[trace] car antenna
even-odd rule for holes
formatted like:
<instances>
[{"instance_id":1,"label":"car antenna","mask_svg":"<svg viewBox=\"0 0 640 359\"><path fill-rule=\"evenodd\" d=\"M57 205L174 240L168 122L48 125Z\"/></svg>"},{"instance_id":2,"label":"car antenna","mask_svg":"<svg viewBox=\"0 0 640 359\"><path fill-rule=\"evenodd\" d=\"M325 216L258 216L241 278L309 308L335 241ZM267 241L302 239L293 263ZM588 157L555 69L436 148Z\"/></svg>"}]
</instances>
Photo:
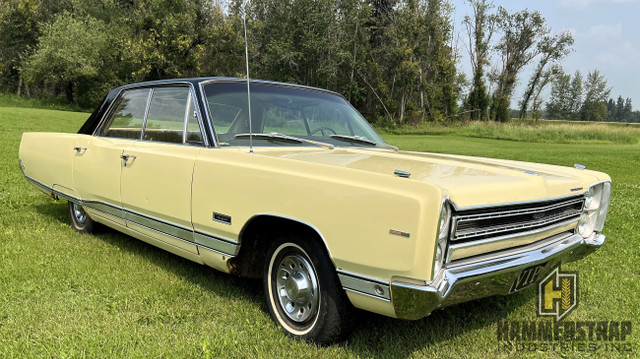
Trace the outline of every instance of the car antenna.
<instances>
[{"instance_id":1,"label":"car antenna","mask_svg":"<svg viewBox=\"0 0 640 359\"><path fill-rule=\"evenodd\" d=\"M249 135L250 153L253 153L253 141L252 124L251 109L250 86L249 64L248 51L247 29L246 22L246 7L247 1L243 1L242 7L243 17L244 36L245 44L245 51L246 73L247 92L248 106L249 128Z\"/></svg>"}]
</instances>

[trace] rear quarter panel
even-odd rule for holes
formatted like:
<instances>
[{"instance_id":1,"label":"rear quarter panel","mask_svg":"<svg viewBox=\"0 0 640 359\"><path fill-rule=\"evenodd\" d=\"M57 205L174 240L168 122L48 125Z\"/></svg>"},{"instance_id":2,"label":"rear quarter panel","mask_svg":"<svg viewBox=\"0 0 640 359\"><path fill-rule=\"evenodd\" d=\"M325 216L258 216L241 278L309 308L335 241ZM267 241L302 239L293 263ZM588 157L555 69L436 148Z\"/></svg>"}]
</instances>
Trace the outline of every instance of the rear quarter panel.
<instances>
[{"instance_id":1,"label":"rear quarter panel","mask_svg":"<svg viewBox=\"0 0 640 359\"><path fill-rule=\"evenodd\" d=\"M24 133L20 144L19 157L22 163L25 176L50 188L54 188L58 191L76 197L78 197L74 190L73 173L73 160L76 151L74 149L79 137L86 137L86 135L71 134L65 133L53 133L44 132L40 133Z\"/></svg>"}]
</instances>

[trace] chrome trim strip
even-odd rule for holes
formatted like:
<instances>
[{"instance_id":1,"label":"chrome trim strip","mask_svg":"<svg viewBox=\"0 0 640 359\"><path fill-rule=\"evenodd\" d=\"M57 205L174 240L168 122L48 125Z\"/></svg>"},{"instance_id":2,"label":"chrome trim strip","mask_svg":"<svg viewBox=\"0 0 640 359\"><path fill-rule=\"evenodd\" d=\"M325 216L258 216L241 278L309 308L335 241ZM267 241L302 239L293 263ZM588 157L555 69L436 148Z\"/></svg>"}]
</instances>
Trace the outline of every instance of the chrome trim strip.
<instances>
[{"instance_id":1,"label":"chrome trim strip","mask_svg":"<svg viewBox=\"0 0 640 359\"><path fill-rule=\"evenodd\" d=\"M343 287L344 290L350 292L357 294L363 295L368 297L380 300L388 303L391 302L391 299L384 298L364 292L359 291L354 289Z\"/></svg>"},{"instance_id":2,"label":"chrome trim strip","mask_svg":"<svg viewBox=\"0 0 640 359\"><path fill-rule=\"evenodd\" d=\"M215 126L213 123L212 117L208 103L206 97L204 89L204 85L208 84L209 81L202 81L198 83L198 85L200 92L200 100L204 109L206 114L206 118L208 121L211 128L212 138L214 142L211 147L217 148L221 147L218 145L219 139L218 141L217 133L215 130Z\"/></svg>"},{"instance_id":3,"label":"chrome trim strip","mask_svg":"<svg viewBox=\"0 0 640 359\"><path fill-rule=\"evenodd\" d=\"M467 267L474 264L481 264L487 262L498 261L501 259L522 255L528 252L547 247L553 247L559 245L565 244L572 239L575 233L569 232L563 232L549 237L544 241L540 241L532 243L531 244L515 248L510 248L503 251L480 255L463 259L457 260L447 264L447 269L450 269L455 272L457 267Z\"/></svg>"},{"instance_id":4,"label":"chrome trim strip","mask_svg":"<svg viewBox=\"0 0 640 359\"><path fill-rule=\"evenodd\" d=\"M190 91L194 107L197 114L197 118L200 130L204 145L204 147L209 147L209 142L208 137L205 132L204 119L203 114L201 113L199 104L197 98L196 94L196 90L193 84L189 82ZM215 142L215 137L214 140Z\"/></svg>"},{"instance_id":5,"label":"chrome trim strip","mask_svg":"<svg viewBox=\"0 0 640 359\"><path fill-rule=\"evenodd\" d=\"M54 190L55 195L58 197L68 201L71 202L78 204L82 204L80 200L79 199L69 195L65 194L61 192L57 191Z\"/></svg>"},{"instance_id":6,"label":"chrome trim strip","mask_svg":"<svg viewBox=\"0 0 640 359\"><path fill-rule=\"evenodd\" d=\"M125 220L139 225L151 228L155 230L193 243L193 230L182 227L169 222L159 220L149 216L139 214L129 210L124 210L124 214Z\"/></svg>"},{"instance_id":7,"label":"chrome trim strip","mask_svg":"<svg viewBox=\"0 0 640 359\"><path fill-rule=\"evenodd\" d=\"M93 210L111 215L120 219L125 220L123 212L121 207L110 204L104 202L90 201L80 201L80 204L89 208Z\"/></svg>"},{"instance_id":8,"label":"chrome trim strip","mask_svg":"<svg viewBox=\"0 0 640 359\"><path fill-rule=\"evenodd\" d=\"M149 91L143 117L143 123L141 129L141 134L139 140L143 140L144 138L146 127L148 121L148 117L150 106L153 96L155 88L149 88Z\"/></svg>"},{"instance_id":9,"label":"chrome trim strip","mask_svg":"<svg viewBox=\"0 0 640 359\"><path fill-rule=\"evenodd\" d=\"M172 238L173 239L179 240L193 246L195 246L196 245L192 242L176 236L160 231L154 228L143 225L138 223L133 222L131 223L135 225L146 229ZM168 244L181 249L182 250L189 252L189 251L183 248L179 247L175 245L158 238L154 238L154 239ZM134 227L126 227L129 229L140 233L144 235L145 234L141 232ZM193 253L196 254L198 253Z\"/></svg>"},{"instance_id":10,"label":"chrome trim strip","mask_svg":"<svg viewBox=\"0 0 640 359\"><path fill-rule=\"evenodd\" d=\"M49 192L52 194L54 194L54 192L52 188L45 185L25 175L25 177L28 181L29 182L40 190L44 192Z\"/></svg>"},{"instance_id":11,"label":"chrome trim strip","mask_svg":"<svg viewBox=\"0 0 640 359\"><path fill-rule=\"evenodd\" d=\"M217 252L228 256L233 257L237 255L239 250L239 246L238 243L231 242L218 237L207 235L201 233L195 232L194 237L195 244L202 247L213 250Z\"/></svg>"},{"instance_id":12,"label":"chrome trim strip","mask_svg":"<svg viewBox=\"0 0 640 359\"><path fill-rule=\"evenodd\" d=\"M378 284L386 285L390 284L386 281L382 280L372 277L347 271L340 269L335 270L338 274L342 274L344 275L353 277L364 280L377 283Z\"/></svg>"},{"instance_id":13,"label":"chrome trim strip","mask_svg":"<svg viewBox=\"0 0 640 359\"><path fill-rule=\"evenodd\" d=\"M509 224L501 226L488 227L480 230L459 233L455 233L454 237L451 241L455 241L487 235L497 234L517 230L522 230L535 227L546 228L557 226L561 226L561 224L556 222L563 221L578 221L582 212L581 210L564 215L560 215L537 221L528 221L524 223ZM481 242L479 241L473 243Z\"/></svg>"},{"instance_id":14,"label":"chrome trim strip","mask_svg":"<svg viewBox=\"0 0 640 359\"><path fill-rule=\"evenodd\" d=\"M390 302L390 291L388 282L384 282L370 277L359 275L344 271L338 270L338 276L343 289L352 291L361 294L365 294L377 299L382 299ZM378 292L382 290L382 294Z\"/></svg>"},{"instance_id":15,"label":"chrome trim strip","mask_svg":"<svg viewBox=\"0 0 640 359\"><path fill-rule=\"evenodd\" d=\"M189 108L192 103L193 103L191 89L189 89L187 100L187 102L184 113L183 124L183 130L182 143L186 145L188 127L189 113Z\"/></svg>"},{"instance_id":16,"label":"chrome trim strip","mask_svg":"<svg viewBox=\"0 0 640 359\"><path fill-rule=\"evenodd\" d=\"M542 212L554 209L579 203L584 201L584 197L581 196L569 201L560 202L546 206L540 207L527 208L518 210L513 210L499 211L487 213L474 214L468 215L461 215L457 216L459 221L461 222L473 220L478 220L507 217L526 214L530 214Z\"/></svg>"},{"instance_id":17,"label":"chrome trim strip","mask_svg":"<svg viewBox=\"0 0 640 359\"><path fill-rule=\"evenodd\" d=\"M27 181L33 185L41 191L49 193L57 200L61 198L65 200L73 202L81 205L81 201L78 198L68 195L57 190L53 188L41 183L29 177L23 172L23 174Z\"/></svg>"},{"instance_id":18,"label":"chrome trim strip","mask_svg":"<svg viewBox=\"0 0 640 359\"><path fill-rule=\"evenodd\" d=\"M205 245L197 244L198 243L194 244L200 249L204 249L224 256L229 257L228 259L234 258L237 254L231 254L223 252L220 251L206 246Z\"/></svg>"},{"instance_id":19,"label":"chrome trim strip","mask_svg":"<svg viewBox=\"0 0 640 359\"><path fill-rule=\"evenodd\" d=\"M40 189L44 192L48 192L59 197L87 207L92 210L106 214L157 232L216 252L231 257L237 256L239 248L239 242L205 233L199 232L194 232L193 230L164 221L123 209L117 206L103 202L93 201L83 201L79 199L59 192L29 177L25 176L28 181Z\"/></svg>"},{"instance_id":20,"label":"chrome trim strip","mask_svg":"<svg viewBox=\"0 0 640 359\"><path fill-rule=\"evenodd\" d=\"M478 256L478 254L468 254L469 252L474 253L480 253L480 255L487 253L492 253L498 256L503 256L507 253L512 253L511 250L536 243L540 243L544 245L552 242L557 235L565 233L574 234L574 230L578 222L568 221L563 226L557 227L551 227L538 230L521 233L521 236L509 236L499 237L495 240L492 238L481 242L468 242L449 246L450 250L446 258L446 263L455 263L466 258L471 257ZM506 241L509 241L503 246L499 246Z\"/></svg>"},{"instance_id":21,"label":"chrome trim strip","mask_svg":"<svg viewBox=\"0 0 640 359\"><path fill-rule=\"evenodd\" d=\"M455 211L464 211L502 207L521 205L533 204L545 202L549 202L566 199L574 197L578 197L580 195L584 195L586 191L579 194L573 194L557 197L541 199L537 200L526 201L522 201L499 203L482 205L470 206L466 206L462 207L457 205L455 202L451 201L450 202L453 206ZM592 186L601 182L608 182L606 181L595 182Z\"/></svg>"}]
</instances>

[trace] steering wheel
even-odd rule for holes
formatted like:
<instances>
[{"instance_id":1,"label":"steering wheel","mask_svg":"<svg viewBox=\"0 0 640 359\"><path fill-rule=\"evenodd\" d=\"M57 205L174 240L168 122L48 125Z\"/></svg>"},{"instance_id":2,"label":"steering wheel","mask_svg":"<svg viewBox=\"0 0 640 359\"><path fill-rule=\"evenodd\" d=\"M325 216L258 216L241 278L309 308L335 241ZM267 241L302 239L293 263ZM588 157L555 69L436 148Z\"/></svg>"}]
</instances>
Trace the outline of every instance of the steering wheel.
<instances>
[{"instance_id":1,"label":"steering wheel","mask_svg":"<svg viewBox=\"0 0 640 359\"><path fill-rule=\"evenodd\" d=\"M330 128L326 127L320 127L310 132L310 135L313 135L318 132L322 132L321 133L323 137L327 137L327 133L330 133L336 136L337 132Z\"/></svg>"}]
</instances>

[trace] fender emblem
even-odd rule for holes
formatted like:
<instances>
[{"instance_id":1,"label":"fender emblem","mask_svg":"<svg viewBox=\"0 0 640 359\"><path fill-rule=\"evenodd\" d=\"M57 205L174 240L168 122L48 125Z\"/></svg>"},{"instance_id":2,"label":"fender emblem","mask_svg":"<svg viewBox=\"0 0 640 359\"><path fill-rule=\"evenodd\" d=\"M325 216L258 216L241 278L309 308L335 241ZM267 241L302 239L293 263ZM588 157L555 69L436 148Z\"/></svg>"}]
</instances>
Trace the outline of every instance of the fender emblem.
<instances>
[{"instance_id":1,"label":"fender emblem","mask_svg":"<svg viewBox=\"0 0 640 359\"><path fill-rule=\"evenodd\" d=\"M410 238L410 233L400 231L392 229L390 229L389 232L390 234L399 236L407 238Z\"/></svg>"}]
</instances>

